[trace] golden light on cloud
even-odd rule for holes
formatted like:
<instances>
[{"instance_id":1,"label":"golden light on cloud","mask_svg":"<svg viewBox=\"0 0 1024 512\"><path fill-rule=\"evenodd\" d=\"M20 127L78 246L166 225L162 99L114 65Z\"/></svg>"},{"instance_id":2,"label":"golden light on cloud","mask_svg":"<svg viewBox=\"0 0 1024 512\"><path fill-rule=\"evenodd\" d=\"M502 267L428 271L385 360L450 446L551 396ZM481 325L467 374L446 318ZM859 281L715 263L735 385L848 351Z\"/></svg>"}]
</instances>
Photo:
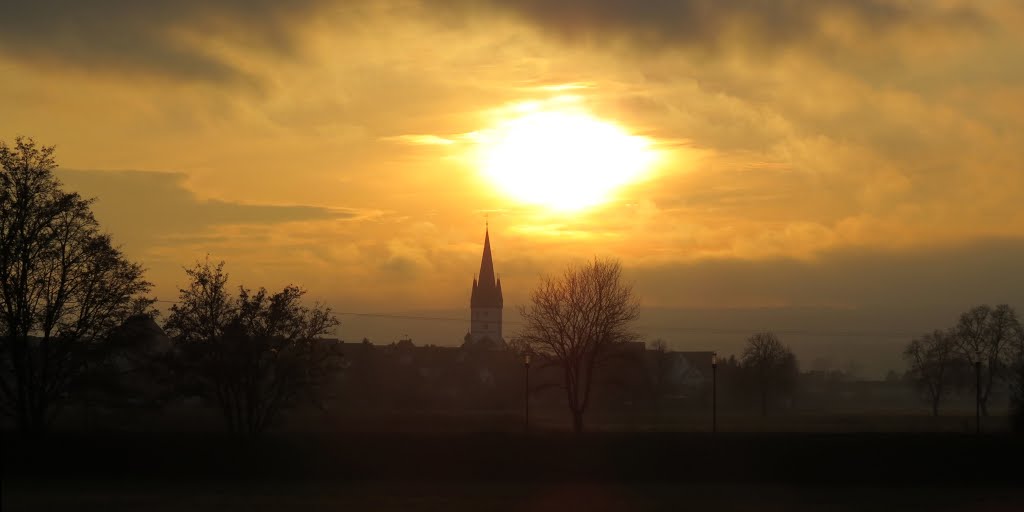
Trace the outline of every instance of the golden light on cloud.
<instances>
[{"instance_id":1,"label":"golden light on cloud","mask_svg":"<svg viewBox=\"0 0 1024 512\"><path fill-rule=\"evenodd\" d=\"M558 211L576 211L607 202L618 187L635 181L651 168L657 157L648 138L628 133L624 128L610 121L601 119L574 105L562 105L555 102L550 105L527 103L519 105L509 117L498 122L494 128L475 134L481 150L479 164L482 173L504 193L524 203L539 205Z\"/></svg>"}]
</instances>

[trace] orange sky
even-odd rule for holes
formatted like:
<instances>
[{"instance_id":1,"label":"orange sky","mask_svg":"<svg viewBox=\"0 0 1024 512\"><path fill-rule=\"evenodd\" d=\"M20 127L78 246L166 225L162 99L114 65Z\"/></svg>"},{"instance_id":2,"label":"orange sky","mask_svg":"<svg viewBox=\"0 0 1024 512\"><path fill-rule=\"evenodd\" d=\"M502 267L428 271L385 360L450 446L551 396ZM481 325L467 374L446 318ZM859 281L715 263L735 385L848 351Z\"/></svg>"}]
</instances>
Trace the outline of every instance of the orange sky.
<instances>
[{"instance_id":1,"label":"orange sky","mask_svg":"<svg viewBox=\"0 0 1024 512\"><path fill-rule=\"evenodd\" d=\"M621 257L647 308L931 308L945 315L979 302L1024 301L1018 256L1024 256L1024 150L1024 7L1013 1L956 1L680 2L581 1L224 1L212 6L203 1L42 0L6 9L0 25L0 139L26 135L56 146L65 184L99 200L94 210L130 256L147 266L160 298L173 298L184 277L181 267L206 256L225 260L237 282L275 287L294 281L342 310L397 311L462 308L479 258L485 212L491 221L496 261L510 304L521 302L539 274L592 255ZM553 109L568 94L578 107L652 143L660 159L640 180L616 190L606 203L578 212L555 212L511 199L482 175L473 136L513 117L516 105L532 101Z\"/></svg>"}]
</instances>

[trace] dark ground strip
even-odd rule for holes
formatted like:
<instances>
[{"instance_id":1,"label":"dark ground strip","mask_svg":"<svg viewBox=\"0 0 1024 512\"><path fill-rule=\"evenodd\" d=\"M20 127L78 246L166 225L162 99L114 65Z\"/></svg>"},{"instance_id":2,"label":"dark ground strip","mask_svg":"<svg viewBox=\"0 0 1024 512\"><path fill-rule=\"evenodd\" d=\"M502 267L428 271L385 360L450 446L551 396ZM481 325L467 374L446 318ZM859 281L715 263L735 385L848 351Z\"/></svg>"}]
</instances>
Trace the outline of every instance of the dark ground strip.
<instances>
[{"instance_id":1,"label":"dark ground strip","mask_svg":"<svg viewBox=\"0 0 1024 512\"><path fill-rule=\"evenodd\" d=\"M1024 460L1024 436L949 434L738 434L590 433L578 438L570 434L351 434L337 435L289 433L252 440L241 440L218 435L148 434L54 435L33 443L7 434L3 440L4 476L30 479L94 477L117 479L211 479L219 481L394 480L509 482L660 482L837 485L1018 485L1022 480L1019 461Z\"/></svg>"},{"instance_id":2,"label":"dark ground strip","mask_svg":"<svg viewBox=\"0 0 1024 512\"><path fill-rule=\"evenodd\" d=\"M661 483L610 484L606 483L530 483L393 481L336 483L316 482L258 485L210 481L183 483L93 480L74 482L9 482L4 484L3 507L5 511L65 510L104 511L138 510L188 512L243 510L252 512L305 510L316 511L408 511L412 510L479 511L603 512L660 510L751 511L765 512L780 511L1019 511L1024 503L1024 491L1018 488L880 487L816 487L752 485L705 485Z\"/></svg>"}]
</instances>

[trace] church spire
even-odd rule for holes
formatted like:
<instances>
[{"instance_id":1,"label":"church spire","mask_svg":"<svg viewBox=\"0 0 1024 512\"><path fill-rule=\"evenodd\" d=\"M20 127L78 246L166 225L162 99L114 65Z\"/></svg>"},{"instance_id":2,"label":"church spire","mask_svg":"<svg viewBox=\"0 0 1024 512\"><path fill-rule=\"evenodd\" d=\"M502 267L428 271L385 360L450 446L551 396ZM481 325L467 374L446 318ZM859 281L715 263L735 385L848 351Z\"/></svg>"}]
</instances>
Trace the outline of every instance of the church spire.
<instances>
[{"instance_id":1,"label":"church spire","mask_svg":"<svg viewBox=\"0 0 1024 512\"><path fill-rule=\"evenodd\" d=\"M485 237L484 246L480 269L478 283L483 286L495 286L495 279L489 236L489 229L485 227Z\"/></svg>"},{"instance_id":2,"label":"church spire","mask_svg":"<svg viewBox=\"0 0 1024 512\"><path fill-rule=\"evenodd\" d=\"M501 290L495 276L491 247L489 239L489 227L486 227L484 245L479 274L474 281L473 288L473 292L471 296L471 304L475 307L502 307L503 300Z\"/></svg>"},{"instance_id":3,"label":"church spire","mask_svg":"<svg viewBox=\"0 0 1024 512\"><path fill-rule=\"evenodd\" d=\"M500 278L496 278L489 235L489 225L485 224L485 233L484 244L479 273L473 281L470 303L471 316L470 331L467 335L464 347L477 347L500 348L506 346L502 337L502 320L503 300L501 283Z\"/></svg>"}]
</instances>

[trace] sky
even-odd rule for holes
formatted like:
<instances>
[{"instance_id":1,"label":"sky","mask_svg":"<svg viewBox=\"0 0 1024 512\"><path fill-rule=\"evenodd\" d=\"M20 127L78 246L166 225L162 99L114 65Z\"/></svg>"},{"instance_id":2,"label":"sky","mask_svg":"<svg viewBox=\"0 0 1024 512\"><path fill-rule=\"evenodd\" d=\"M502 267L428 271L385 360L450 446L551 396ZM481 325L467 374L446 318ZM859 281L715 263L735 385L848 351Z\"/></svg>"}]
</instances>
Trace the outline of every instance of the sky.
<instances>
[{"instance_id":1,"label":"sky","mask_svg":"<svg viewBox=\"0 0 1024 512\"><path fill-rule=\"evenodd\" d=\"M777 2L690 0L480 0L298 0L174 0L38 0L5 6L0 31L0 140L25 135L57 148L60 177L67 187L97 199L93 211L129 257L143 264L160 300L174 300L186 277L182 268L205 258L226 261L233 283L274 288L293 282L338 311L466 318L470 283L478 268L485 221L490 225L495 262L506 296L506 333L515 332L515 312L541 275L596 256L619 258L643 305L642 331L680 348L737 351L749 330L774 329L804 356L805 366L860 365L876 373L899 366L899 350L913 334L953 324L959 312L979 303L1024 305L1024 149L1024 5L1015 1L818 0ZM584 113L643 145L651 159L595 204L567 210L530 203L488 174L488 143L519 118L533 111ZM458 344L467 327L459 321L411 321L342 316L341 337L388 342L404 334L436 344ZM575 169L568 182L587 185L605 160L598 135L564 139L556 128L544 142L583 153L557 163ZM537 165L559 183L538 155L505 166ZM564 196L575 192L526 182L526 188Z\"/></svg>"}]
</instances>

